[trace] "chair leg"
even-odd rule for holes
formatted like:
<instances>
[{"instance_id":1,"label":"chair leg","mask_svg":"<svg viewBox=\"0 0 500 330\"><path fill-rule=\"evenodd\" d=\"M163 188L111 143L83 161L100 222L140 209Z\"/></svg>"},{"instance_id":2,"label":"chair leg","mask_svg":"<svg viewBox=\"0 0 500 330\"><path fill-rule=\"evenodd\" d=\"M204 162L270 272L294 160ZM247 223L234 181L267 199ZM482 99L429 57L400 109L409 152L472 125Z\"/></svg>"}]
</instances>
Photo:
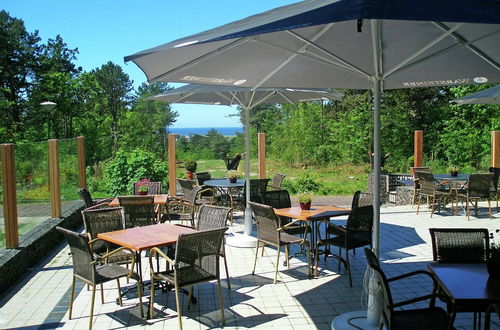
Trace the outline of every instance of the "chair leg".
<instances>
[{"instance_id":1,"label":"chair leg","mask_svg":"<svg viewBox=\"0 0 500 330\"><path fill-rule=\"evenodd\" d=\"M307 252L308 268L308 275L310 278L311 274L311 245L309 242L307 245ZM316 268L315 275L316 277L317 275L317 270Z\"/></svg>"},{"instance_id":2,"label":"chair leg","mask_svg":"<svg viewBox=\"0 0 500 330\"><path fill-rule=\"evenodd\" d=\"M468 198L466 200L466 207L467 217L469 221L470 219L470 202Z\"/></svg>"},{"instance_id":3,"label":"chair leg","mask_svg":"<svg viewBox=\"0 0 500 330\"><path fill-rule=\"evenodd\" d=\"M253 269L252 274L256 273L255 272L256 264L258 253L260 243L258 241L257 243L255 256Z\"/></svg>"},{"instance_id":4,"label":"chair leg","mask_svg":"<svg viewBox=\"0 0 500 330\"><path fill-rule=\"evenodd\" d=\"M488 197L488 201L489 217L491 221L492 219L492 215L491 202L489 198Z\"/></svg>"},{"instance_id":5,"label":"chair leg","mask_svg":"<svg viewBox=\"0 0 500 330\"><path fill-rule=\"evenodd\" d=\"M264 256L264 251L265 245L263 242L262 247L261 257L262 256Z\"/></svg>"},{"instance_id":6,"label":"chair leg","mask_svg":"<svg viewBox=\"0 0 500 330\"><path fill-rule=\"evenodd\" d=\"M104 297L103 288L103 284L100 284L101 298L101 303L104 304Z\"/></svg>"},{"instance_id":7,"label":"chair leg","mask_svg":"<svg viewBox=\"0 0 500 330\"><path fill-rule=\"evenodd\" d=\"M90 309L89 324L89 330L93 329L92 328L93 320L93 313L94 309L95 297L96 285L93 285L92 288L91 305Z\"/></svg>"},{"instance_id":8,"label":"chair leg","mask_svg":"<svg viewBox=\"0 0 500 330\"><path fill-rule=\"evenodd\" d=\"M224 306L223 302L222 295L221 283L220 278L217 279L218 285L219 300L221 312L221 321L223 325L225 322L224 310Z\"/></svg>"},{"instance_id":9,"label":"chair leg","mask_svg":"<svg viewBox=\"0 0 500 330\"><path fill-rule=\"evenodd\" d=\"M421 199L419 195L418 201L416 214L418 215L421 202Z\"/></svg>"},{"instance_id":10,"label":"chair leg","mask_svg":"<svg viewBox=\"0 0 500 330\"><path fill-rule=\"evenodd\" d=\"M152 319L153 319L154 304L154 300L155 292L154 278L153 274L151 274L150 291L149 310L149 318Z\"/></svg>"},{"instance_id":11,"label":"chair leg","mask_svg":"<svg viewBox=\"0 0 500 330\"><path fill-rule=\"evenodd\" d=\"M341 253L342 249L339 245L338 250L339 261L338 266L338 272L340 272L341 268L341 260L342 262Z\"/></svg>"},{"instance_id":12,"label":"chair leg","mask_svg":"<svg viewBox=\"0 0 500 330\"><path fill-rule=\"evenodd\" d=\"M194 288L194 286L190 286L188 293L188 310L190 310L191 300Z\"/></svg>"},{"instance_id":13,"label":"chair leg","mask_svg":"<svg viewBox=\"0 0 500 330\"><path fill-rule=\"evenodd\" d=\"M137 280L137 288L138 292L139 304L141 316L141 318L144 318L144 313L142 301L142 294L143 296L142 287L142 282L139 280Z\"/></svg>"},{"instance_id":14,"label":"chair leg","mask_svg":"<svg viewBox=\"0 0 500 330\"><path fill-rule=\"evenodd\" d=\"M315 251L315 267L314 276L317 277L318 270L319 258L319 244L316 244ZM310 247L308 251L310 254ZM308 260L309 262L309 259Z\"/></svg>"},{"instance_id":15,"label":"chair leg","mask_svg":"<svg viewBox=\"0 0 500 330\"><path fill-rule=\"evenodd\" d=\"M175 286L175 290L176 304L176 306L178 314L178 322L179 328L180 330L184 329L182 327L181 310L179 292L179 288L176 284Z\"/></svg>"},{"instance_id":16,"label":"chair leg","mask_svg":"<svg viewBox=\"0 0 500 330\"><path fill-rule=\"evenodd\" d=\"M275 271L275 275L273 284L275 284L277 280L278 271L279 263L280 248L278 245L277 252L276 264Z\"/></svg>"},{"instance_id":17,"label":"chair leg","mask_svg":"<svg viewBox=\"0 0 500 330\"><path fill-rule=\"evenodd\" d=\"M289 245L285 245L285 262L287 266L288 270L290 268L289 259Z\"/></svg>"},{"instance_id":18,"label":"chair leg","mask_svg":"<svg viewBox=\"0 0 500 330\"><path fill-rule=\"evenodd\" d=\"M352 287L352 279L351 275L350 264L348 252L349 251L346 247L345 249L346 255L346 267L348 272L350 287Z\"/></svg>"},{"instance_id":19,"label":"chair leg","mask_svg":"<svg viewBox=\"0 0 500 330\"><path fill-rule=\"evenodd\" d=\"M74 297L75 281L76 280L74 276L73 277L71 291L71 293L69 305L69 319L73 318L72 317L72 309Z\"/></svg>"},{"instance_id":20,"label":"chair leg","mask_svg":"<svg viewBox=\"0 0 500 330\"><path fill-rule=\"evenodd\" d=\"M123 306L122 301L121 289L120 286L119 279L117 279L118 296L119 301L119 305L122 306ZM102 286L101 289L102 291Z\"/></svg>"},{"instance_id":21,"label":"chair leg","mask_svg":"<svg viewBox=\"0 0 500 330\"><path fill-rule=\"evenodd\" d=\"M227 261L225 251L223 253L223 258L225 267L227 283L228 285L228 289L231 289L230 281L230 277L229 275ZM223 249L225 250L224 247Z\"/></svg>"}]
</instances>

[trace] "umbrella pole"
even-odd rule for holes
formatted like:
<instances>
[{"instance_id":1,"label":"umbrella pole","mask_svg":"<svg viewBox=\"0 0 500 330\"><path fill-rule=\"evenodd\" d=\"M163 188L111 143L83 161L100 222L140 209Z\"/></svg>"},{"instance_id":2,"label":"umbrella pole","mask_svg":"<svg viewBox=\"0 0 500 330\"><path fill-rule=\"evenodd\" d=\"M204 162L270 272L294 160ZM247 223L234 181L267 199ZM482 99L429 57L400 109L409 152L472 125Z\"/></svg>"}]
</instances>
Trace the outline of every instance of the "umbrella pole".
<instances>
[{"instance_id":1,"label":"umbrella pole","mask_svg":"<svg viewBox=\"0 0 500 330\"><path fill-rule=\"evenodd\" d=\"M244 216L244 235L251 235L252 231L252 212L249 205L250 199L250 136L249 127L250 107L244 105L245 121L245 173L246 183L245 187L246 191L245 209Z\"/></svg>"}]
</instances>

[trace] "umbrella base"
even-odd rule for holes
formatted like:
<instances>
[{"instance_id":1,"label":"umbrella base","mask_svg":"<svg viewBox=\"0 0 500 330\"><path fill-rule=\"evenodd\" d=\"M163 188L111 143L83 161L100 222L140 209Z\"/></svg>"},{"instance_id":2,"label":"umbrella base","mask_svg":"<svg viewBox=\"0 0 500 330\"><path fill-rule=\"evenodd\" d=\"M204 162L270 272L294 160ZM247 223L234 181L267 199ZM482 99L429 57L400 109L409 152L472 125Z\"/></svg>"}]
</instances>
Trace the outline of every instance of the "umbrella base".
<instances>
[{"instance_id":1,"label":"umbrella base","mask_svg":"<svg viewBox=\"0 0 500 330\"><path fill-rule=\"evenodd\" d=\"M331 325L331 330L339 330L360 329L370 330L379 328L377 326L369 325L367 322L367 310L360 310L358 311L349 312L341 314L332 320Z\"/></svg>"},{"instance_id":2,"label":"umbrella base","mask_svg":"<svg viewBox=\"0 0 500 330\"><path fill-rule=\"evenodd\" d=\"M257 245L257 238L248 235L235 233L233 236L228 236L225 241L227 245L234 247L247 248L255 248Z\"/></svg>"}]
</instances>

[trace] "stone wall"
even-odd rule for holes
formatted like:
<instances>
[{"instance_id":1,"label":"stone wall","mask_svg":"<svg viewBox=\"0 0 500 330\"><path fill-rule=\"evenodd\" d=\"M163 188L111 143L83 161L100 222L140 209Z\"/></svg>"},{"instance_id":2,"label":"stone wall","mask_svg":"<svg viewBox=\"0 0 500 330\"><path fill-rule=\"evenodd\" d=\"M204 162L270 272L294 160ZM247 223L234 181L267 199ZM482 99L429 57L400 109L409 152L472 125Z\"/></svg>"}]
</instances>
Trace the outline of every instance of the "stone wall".
<instances>
[{"instance_id":1,"label":"stone wall","mask_svg":"<svg viewBox=\"0 0 500 330\"><path fill-rule=\"evenodd\" d=\"M70 229L78 229L83 225L81 211L84 207L83 201L75 201L74 205L67 210L67 214L63 214L63 218L55 218L49 219L38 225L28 232L23 238L18 248L14 249L0 249L0 294L4 292L9 286L21 278L28 268L34 267L38 263L60 243L65 238L54 227L59 226Z\"/></svg>"}]
</instances>

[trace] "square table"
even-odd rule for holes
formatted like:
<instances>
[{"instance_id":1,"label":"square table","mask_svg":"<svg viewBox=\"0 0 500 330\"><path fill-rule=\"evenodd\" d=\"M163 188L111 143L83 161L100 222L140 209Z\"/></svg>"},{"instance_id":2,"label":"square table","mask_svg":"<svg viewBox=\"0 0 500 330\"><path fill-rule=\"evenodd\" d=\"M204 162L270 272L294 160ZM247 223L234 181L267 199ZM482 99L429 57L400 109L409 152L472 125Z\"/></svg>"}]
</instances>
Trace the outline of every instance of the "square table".
<instances>
[{"instance_id":1,"label":"square table","mask_svg":"<svg viewBox=\"0 0 500 330\"><path fill-rule=\"evenodd\" d=\"M314 252L316 248L317 234L317 224L318 220L328 219L332 217L347 215L350 213L350 209L334 206L323 206L311 206L310 210L303 210L299 207L295 207L278 209L274 209L275 214L279 216L287 217L296 219L304 221L309 221L311 224L311 248ZM315 269L314 277L317 277L317 273Z\"/></svg>"},{"instance_id":2,"label":"square table","mask_svg":"<svg viewBox=\"0 0 500 330\"><path fill-rule=\"evenodd\" d=\"M439 263L435 262L429 264L428 268L434 275L439 285L455 306L459 306L461 311L480 312L485 312L490 304L495 303L500 303L500 278L489 277L486 264L482 263Z\"/></svg>"}]
</instances>

